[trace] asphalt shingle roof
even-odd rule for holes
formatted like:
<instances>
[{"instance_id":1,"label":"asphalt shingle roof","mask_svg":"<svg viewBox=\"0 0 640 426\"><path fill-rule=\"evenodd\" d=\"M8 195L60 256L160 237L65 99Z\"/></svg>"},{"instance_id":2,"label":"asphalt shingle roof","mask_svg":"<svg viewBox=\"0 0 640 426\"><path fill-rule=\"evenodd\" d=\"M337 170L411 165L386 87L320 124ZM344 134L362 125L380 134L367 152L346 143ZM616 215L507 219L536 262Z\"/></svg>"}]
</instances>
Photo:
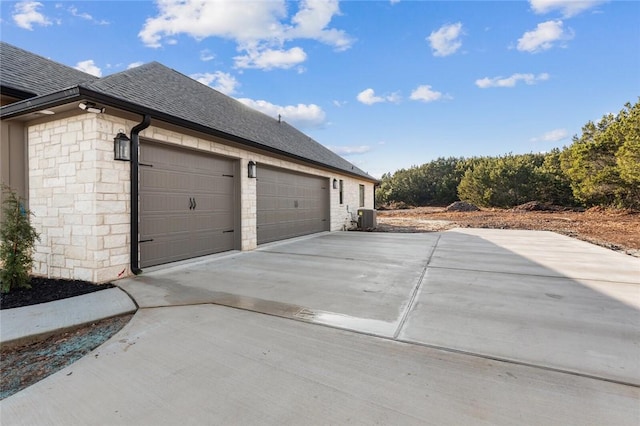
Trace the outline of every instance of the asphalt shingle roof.
<instances>
[{"instance_id":1,"label":"asphalt shingle roof","mask_svg":"<svg viewBox=\"0 0 640 426\"><path fill-rule=\"evenodd\" d=\"M0 78L1 86L33 94L35 96L43 95L59 91L63 89L77 85L81 83L98 79L97 77L47 59L4 42L0 42Z\"/></svg>"},{"instance_id":2,"label":"asphalt shingle roof","mask_svg":"<svg viewBox=\"0 0 640 426\"><path fill-rule=\"evenodd\" d=\"M244 104L157 62L153 62L88 83L81 86L93 91L121 99L131 103L150 108L193 123L229 134L281 152L290 154L370 178L367 174L300 131L284 122L268 116L249 107Z\"/></svg>"},{"instance_id":3,"label":"asphalt shingle roof","mask_svg":"<svg viewBox=\"0 0 640 426\"><path fill-rule=\"evenodd\" d=\"M182 125L194 124L201 129L210 129L212 133L223 133L239 139L246 144L291 156L360 176L369 180L375 179L346 160L285 122L257 111L238 101L157 62L150 63L102 78L98 78L15 47L6 43L0 43L0 85L42 96L75 87L119 101L135 112L146 111L156 112L156 118L178 119Z\"/></svg>"}]
</instances>

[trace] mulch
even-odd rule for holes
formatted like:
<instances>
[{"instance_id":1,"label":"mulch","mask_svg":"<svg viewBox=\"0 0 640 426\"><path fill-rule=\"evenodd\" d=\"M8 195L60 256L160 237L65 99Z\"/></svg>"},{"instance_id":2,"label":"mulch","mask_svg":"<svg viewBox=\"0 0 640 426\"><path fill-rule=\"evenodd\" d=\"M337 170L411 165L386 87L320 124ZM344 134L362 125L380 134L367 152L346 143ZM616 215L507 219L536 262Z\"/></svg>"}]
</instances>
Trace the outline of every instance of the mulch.
<instances>
[{"instance_id":1,"label":"mulch","mask_svg":"<svg viewBox=\"0 0 640 426\"><path fill-rule=\"evenodd\" d=\"M30 281L31 288L18 288L12 289L8 294L0 294L0 309L8 309L38 304L67 298L85 294L114 287L114 284L107 284L97 285L89 282L77 280L50 279L43 277L32 277Z\"/></svg>"}]
</instances>

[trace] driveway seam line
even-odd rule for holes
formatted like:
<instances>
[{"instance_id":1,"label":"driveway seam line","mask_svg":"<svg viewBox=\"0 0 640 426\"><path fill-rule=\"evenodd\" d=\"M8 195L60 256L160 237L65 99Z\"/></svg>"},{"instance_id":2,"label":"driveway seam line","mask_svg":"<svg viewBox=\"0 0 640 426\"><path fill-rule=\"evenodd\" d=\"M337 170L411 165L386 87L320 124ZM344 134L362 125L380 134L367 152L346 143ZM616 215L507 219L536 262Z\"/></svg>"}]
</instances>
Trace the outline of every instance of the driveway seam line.
<instances>
[{"instance_id":1,"label":"driveway seam line","mask_svg":"<svg viewBox=\"0 0 640 426\"><path fill-rule=\"evenodd\" d=\"M589 374L560 368L547 366L506 358L468 351L415 341L402 339L394 339L395 341L411 345L416 345L437 350L475 357L490 360L533 368L580 377L622 385L636 388L640 388L640 384Z\"/></svg>"},{"instance_id":2,"label":"driveway seam line","mask_svg":"<svg viewBox=\"0 0 640 426\"><path fill-rule=\"evenodd\" d=\"M434 255L442 235L438 235L438 236L427 259L427 261L419 278L415 287L414 288L411 296L394 334L392 339L396 340L405 324L412 309L414 305L419 291L422 286L424 280L431 261Z\"/></svg>"},{"instance_id":3,"label":"driveway seam line","mask_svg":"<svg viewBox=\"0 0 640 426\"><path fill-rule=\"evenodd\" d=\"M633 383L585 373L560 368L541 365L533 363L479 353L454 348L398 338L369 332L365 332L329 324L318 323L293 316L282 315L254 310L228 305L210 302L204 302L199 304L175 305L167 305L153 306L140 308L140 310L180 307L185 307L202 306L207 305L225 307L231 309L279 318L316 326L328 328L345 332L358 334L389 341L405 344L412 346L418 346L446 352L452 353L509 364L516 365L579 377L625 386L636 388L640 388L640 384Z\"/></svg>"},{"instance_id":4,"label":"driveway seam line","mask_svg":"<svg viewBox=\"0 0 640 426\"><path fill-rule=\"evenodd\" d=\"M498 271L463 268L457 267L435 266L431 266L432 269L437 269L459 271L486 273L521 276L528 277L538 277L551 278L577 280L595 281L599 282L619 284L638 285L637 282L607 280L595 278L575 277L570 277L566 275L547 275L527 273L522 273Z\"/></svg>"},{"instance_id":5,"label":"driveway seam line","mask_svg":"<svg viewBox=\"0 0 640 426\"><path fill-rule=\"evenodd\" d=\"M369 260L352 258L346 257L332 256L315 254L301 253L282 252L276 251L263 251L260 253L271 254L286 255L297 256L308 257L319 258L338 259L351 261L372 262Z\"/></svg>"}]
</instances>

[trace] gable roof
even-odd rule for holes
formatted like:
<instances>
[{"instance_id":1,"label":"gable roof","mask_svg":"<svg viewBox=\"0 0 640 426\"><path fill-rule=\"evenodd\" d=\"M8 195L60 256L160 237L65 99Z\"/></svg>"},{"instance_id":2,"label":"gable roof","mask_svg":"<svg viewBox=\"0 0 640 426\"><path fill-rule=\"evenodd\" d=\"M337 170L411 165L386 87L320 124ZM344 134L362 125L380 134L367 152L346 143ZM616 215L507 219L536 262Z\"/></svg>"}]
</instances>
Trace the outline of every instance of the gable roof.
<instances>
[{"instance_id":1,"label":"gable roof","mask_svg":"<svg viewBox=\"0 0 640 426\"><path fill-rule=\"evenodd\" d=\"M50 105L56 105L81 100L94 100L103 104L142 114L147 114L158 120L229 139L247 146L261 149L361 177L373 182L377 180L308 136L288 124L266 115L245 105L238 101L157 62L150 63L102 78L98 78L54 62L5 43L0 43L0 85L32 93L38 96L8 105L0 108L0 117L11 117ZM48 71L52 75L50 83L42 83L47 80Z\"/></svg>"},{"instance_id":2,"label":"gable roof","mask_svg":"<svg viewBox=\"0 0 640 426\"><path fill-rule=\"evenodd\" d=\"M169 115L164 119L174 121L179 118L184 126L191 123L251 142L257 147L293 155L302 159L309 160L353 173L370 177L347 161L287 123L268 116L249 107L238 101L157 62L153 62L82 85L86 89L121 99L154 110L162 115Z\"/></svg>"},{"instance_id":3,"label":"gable roof","mask_svg":"<svg viewBox=\"0 0 640 426\"><path fill-rule=\"evenodd\" d=\"M18 97L24 99L58 91L81 83L98 79L94 76L50 60L30 52L0 41L0 83L3 93L20 95Z\"/></svg>"}]
</instances>

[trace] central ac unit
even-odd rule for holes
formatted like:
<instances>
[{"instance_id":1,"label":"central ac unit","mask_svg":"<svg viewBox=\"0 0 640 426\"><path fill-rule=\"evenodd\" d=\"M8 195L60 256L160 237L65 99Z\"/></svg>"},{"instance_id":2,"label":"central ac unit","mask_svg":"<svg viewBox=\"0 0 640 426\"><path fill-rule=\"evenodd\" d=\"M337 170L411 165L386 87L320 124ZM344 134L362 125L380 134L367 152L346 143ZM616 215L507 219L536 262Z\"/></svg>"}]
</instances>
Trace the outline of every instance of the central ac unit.
<instances>
[{"instance_id":1,"label":"central ac unit","mask_svg":"<svg viewBox=\"0 0 640 426\"><path fill-rule=\"evenodd\" d=\"M376 210L368 209L358 209L358 229L373 229L377 227Z\"/></svg>"}]
</instances>

